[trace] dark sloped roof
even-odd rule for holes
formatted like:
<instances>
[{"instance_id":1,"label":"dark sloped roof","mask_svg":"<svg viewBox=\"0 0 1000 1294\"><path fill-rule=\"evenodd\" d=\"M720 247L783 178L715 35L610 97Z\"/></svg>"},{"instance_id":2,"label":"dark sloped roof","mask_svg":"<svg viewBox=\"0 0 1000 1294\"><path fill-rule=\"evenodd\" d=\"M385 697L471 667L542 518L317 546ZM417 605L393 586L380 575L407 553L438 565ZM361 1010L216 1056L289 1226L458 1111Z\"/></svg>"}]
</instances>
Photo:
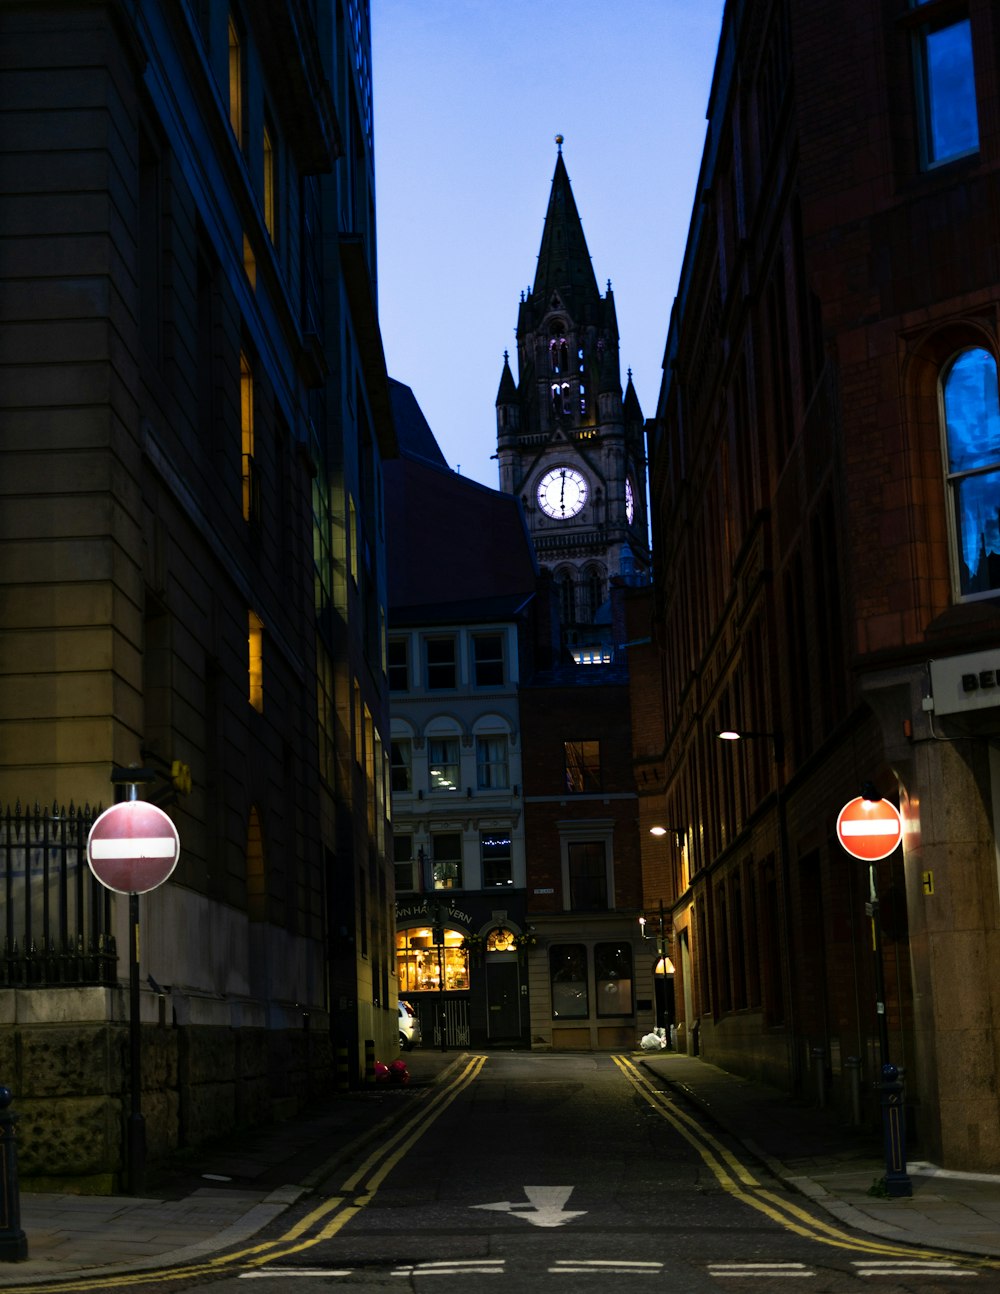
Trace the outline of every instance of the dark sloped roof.
<instances>
[{"instance_id":1,"label":"dark sloped roof","mask_svg":"<svg viewBox=\"0 0 1000 1294\"><path fill-rule=\"evenodd\" d=\"M394 379L389 378L389 392L399 450L401 454L414 459L421 459L447 469L448 464L410 387Z\"/></svg>"},{"instance_id":2,"label":"dark sloped roof","mask_svg":"<svg viewBox=\"0 0 1000 1294\"><path fill-rule=\"evenodd\" d=\"M519 500L420 459L406 457L384 463L390 619L397 624L420 618L447 619L450 606L455 620L508 618L534 594L537 581L537 566Z\"/></svg>"}]
</instances>

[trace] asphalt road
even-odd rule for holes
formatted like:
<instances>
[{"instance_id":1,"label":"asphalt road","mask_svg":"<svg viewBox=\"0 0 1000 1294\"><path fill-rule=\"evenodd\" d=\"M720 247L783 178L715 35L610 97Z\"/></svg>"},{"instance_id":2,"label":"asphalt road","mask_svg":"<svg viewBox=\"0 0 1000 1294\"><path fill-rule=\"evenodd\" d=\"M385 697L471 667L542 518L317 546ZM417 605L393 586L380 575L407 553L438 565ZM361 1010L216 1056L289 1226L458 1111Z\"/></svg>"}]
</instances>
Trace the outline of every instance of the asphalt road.
<instances>
[{"instance_id":1,"label":"asphalt road","mask_svg":"<svg viewBox=\"0 0 1000 1294\"><path fill-rule=\"evenodd\" d=\"M209 1288L222 1294L281 1294L291 1290L497 1290L497 1294L536 1294L540 1290L772 1291L798 1279L811 1294L876 1287L879 1291L1000 1290L1000 1274L953 1256L910 1249L847 1230L780 1185L673 1098L627 1056L512 1054L473 1058L420 1104L418 1115L332 1175L319 1191L239 1251L152 1278L105 1281L102 1290L182 1291Z\"/></svg>"}]
</instances>

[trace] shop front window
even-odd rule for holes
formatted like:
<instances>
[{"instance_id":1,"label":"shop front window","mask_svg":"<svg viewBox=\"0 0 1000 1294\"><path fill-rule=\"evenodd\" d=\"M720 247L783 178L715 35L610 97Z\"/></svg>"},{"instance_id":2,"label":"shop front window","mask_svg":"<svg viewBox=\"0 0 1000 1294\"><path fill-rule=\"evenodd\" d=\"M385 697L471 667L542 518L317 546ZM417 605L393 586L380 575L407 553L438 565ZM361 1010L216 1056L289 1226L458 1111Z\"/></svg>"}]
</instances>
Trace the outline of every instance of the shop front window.
<instances>
[{"instance_id":1,"label":"shop front window","mask_svg":"<svg viewBox=\"0 0 1000 1294\"><path fill-rule=\"evenodd\" d=\"M595 976L597 999L597 1015L632 1015L633 1001L632 947L626 943L600 943L594 949Z\"/></svg>"},{"instance_id":2,"label":"shop front window","mask_svg":"<svg viewBox=\"0 0 1000 1294\"><path fill-rule=\"evenodd\" d=\"M563 1019L574 1018L587 1018L589 1014L586 947L581 944L561 944L550 947L550 974L553 1018Z\"/></svg>"},{"instance_id":3,"label":"shop front window","mask_svg":"<svg viewBox=\"0 0 1000 1294\"><path fill-rule=\"evenodd\" d=\"M449 929L443 930L443 944L434 944L434 931L429 925L398 931L396 938L398 989L400 996L412 993L444 991L461 991L469 989L469 953L462 946L464 937L462 933Z\"/></svg>"}]
</instances>

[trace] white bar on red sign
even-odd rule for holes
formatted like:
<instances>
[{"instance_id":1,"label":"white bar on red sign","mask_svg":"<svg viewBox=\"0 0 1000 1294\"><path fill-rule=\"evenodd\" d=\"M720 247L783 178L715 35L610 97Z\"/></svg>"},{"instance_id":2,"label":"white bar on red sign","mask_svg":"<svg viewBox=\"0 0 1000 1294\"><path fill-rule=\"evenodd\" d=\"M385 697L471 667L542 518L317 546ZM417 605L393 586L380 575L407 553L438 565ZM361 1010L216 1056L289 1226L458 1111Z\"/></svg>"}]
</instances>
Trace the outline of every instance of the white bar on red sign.
<instances>
[{"instance_id":1,"label":"white bar on red sign","mask_svg":"<svg viewBox=\"0 0 1000 1294\"><path fill-rule=\"evenodd\" d=\"M92 857L99 859L117 859L172 858L176 850L176 842L171 838L161 837L159 838L92 838L90 842L90 852Z\"/></svg>"}]
</instances>

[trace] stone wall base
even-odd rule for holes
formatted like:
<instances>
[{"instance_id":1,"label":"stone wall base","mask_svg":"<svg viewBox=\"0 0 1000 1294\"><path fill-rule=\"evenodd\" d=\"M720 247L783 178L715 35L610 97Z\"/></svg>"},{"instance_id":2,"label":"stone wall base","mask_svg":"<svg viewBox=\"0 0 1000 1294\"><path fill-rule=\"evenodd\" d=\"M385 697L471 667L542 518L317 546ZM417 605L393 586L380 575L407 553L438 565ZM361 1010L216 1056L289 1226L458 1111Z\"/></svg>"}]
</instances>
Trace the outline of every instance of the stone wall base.
<instances>
[{"instance_id":1,"label":"stone wall base","mask_svg":"<svg viewBox=\"0 0 1000 1294\"><path fill-rule=\"evenodd\" d=\"M121 1020L70 1019L66 1010L50 1012L48 1020L37 1018L0 1029L0 1082L14 1093L12 1109L16 1114L19 1176L23 1190L102 1194L125 1188L127 1163L126 1122L131 1111L128 1024ZM146 1128L147 1160L151 1165L182 1148L196 1146L240 1128L263 1124L291 1114L334 1089L332 1046L326 1021L318 1029L312 1020L310 1028L143 1023L142 1028L142 1111ZM107 990L109 1007L115 1007L115 990ZM38 990L51 998L57 991Z\"/></svg>"}]
</instances>

